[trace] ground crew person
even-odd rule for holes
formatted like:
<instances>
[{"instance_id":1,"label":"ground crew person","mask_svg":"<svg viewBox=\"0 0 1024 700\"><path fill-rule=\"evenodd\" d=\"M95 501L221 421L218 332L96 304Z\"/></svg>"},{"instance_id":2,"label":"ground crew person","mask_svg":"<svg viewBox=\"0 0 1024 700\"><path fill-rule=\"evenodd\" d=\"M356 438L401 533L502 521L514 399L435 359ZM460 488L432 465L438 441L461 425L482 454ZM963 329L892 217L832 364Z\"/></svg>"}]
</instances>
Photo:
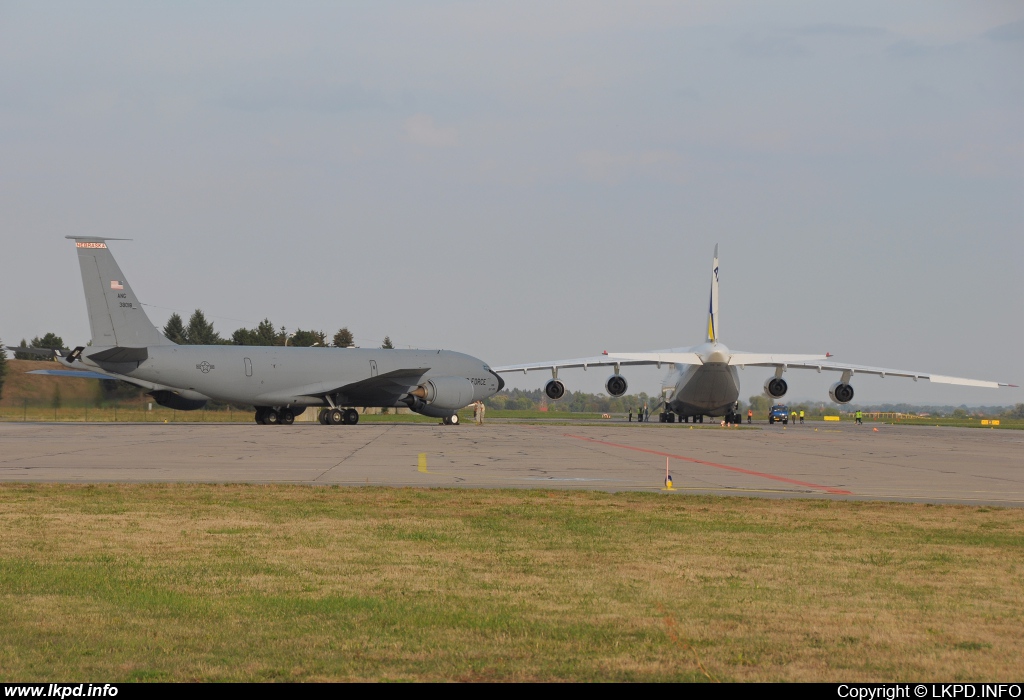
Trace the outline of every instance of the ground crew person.
<instances>
[{"instance_id":1,"label":"ground crew person","mask_svg":"<svg viewBox=\"0 0 1024 700\"><path fill-rule=\"evenodd\" d=\"M473 408L473 415L474 423L480 424L480 404L478 400L472 404Z\"/></svg>"},{"instance_id":2,"label":"ground crew person","mask_svg":"<svg viewBox=\"0 0 1024 700\"><path fill-rule=\"evenodd\" d=\"M633 418L633 414L632 407L629 407L628 418L628 422L632 422Z\"/></svg>"},{"instance_id":3,"label":"ground crew person","mask_svg":"<svg viewBox=\"0 0 1024 700\"><path fill-rule=\"evenodd\" d=\"M803 424L805 415L803 408L799 412L799 419L801 424Z\"/></svg>"},{"instance_id":4,"label":"ground crew person","mask_svg":"<svg viewBox=\"0 0 1024 700\"><path fill-rule=\"evenodd\" d=\"M793 410L790 417L792 422L795 424L797 420L797 411Z\"/></svg>"},{"instance_id":5,"label":"ground crew person","mask_svg":"<svg viewBox=\"0 0 1024 700\"><path fill-rule=\"evenodd\" d=\"M752 417L753 413L752 409L748 409L748 413L747 416L748 420L748 424L752 424Z\"/></svg>"},{"instance_id":6,"label":"ground crew person","mask_svg":"<svg viewBox=\"0 0 1024 700\"><path fill-rule=\"evenodd\" d=\"M857 425L858 424L862 424L862 419L863 415L861 410L857 410L855 413L855 417Z\"/></svg>"},{"instance_id":7,"label":"ground crew person","mask_svg":"<svg viewBox=\"0 0 1024 700\"><path fill-rule=\"evenodd\" d=\"M643 422L648 422L649 420L649 408L647 404L645 404L643 408Z\"/></svg>"},{"instance_id":8,"label":"ground crew person","mask_svg":"<svg viewBox=\"0 0 1024 700\"><path fill-rule=\"evenodd\" d=\"M483 426L484 420L486 407L482 400L478 402L479 404L479 424Z\"/></svg>"}]
</instances>

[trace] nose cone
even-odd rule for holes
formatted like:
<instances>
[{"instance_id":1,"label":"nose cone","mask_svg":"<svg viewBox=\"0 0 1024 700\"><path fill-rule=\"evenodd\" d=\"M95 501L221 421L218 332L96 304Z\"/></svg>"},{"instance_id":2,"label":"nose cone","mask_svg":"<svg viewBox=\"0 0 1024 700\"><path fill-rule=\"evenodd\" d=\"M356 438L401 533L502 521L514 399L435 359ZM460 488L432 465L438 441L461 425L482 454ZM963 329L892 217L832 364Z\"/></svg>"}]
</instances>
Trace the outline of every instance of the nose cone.
<instances>
[{"instance_id":1,"label":"nose cone","mask_svg":"<svg viewBox=\"0 0 1024 700\"><path fill-rule=\"evenodd\" d=\"M502 378L485 365L484 368L487 381L475 383L474 390L474 399L481 400L490 397L502 389L505 384Z\"/></svg>"}]
</instances>

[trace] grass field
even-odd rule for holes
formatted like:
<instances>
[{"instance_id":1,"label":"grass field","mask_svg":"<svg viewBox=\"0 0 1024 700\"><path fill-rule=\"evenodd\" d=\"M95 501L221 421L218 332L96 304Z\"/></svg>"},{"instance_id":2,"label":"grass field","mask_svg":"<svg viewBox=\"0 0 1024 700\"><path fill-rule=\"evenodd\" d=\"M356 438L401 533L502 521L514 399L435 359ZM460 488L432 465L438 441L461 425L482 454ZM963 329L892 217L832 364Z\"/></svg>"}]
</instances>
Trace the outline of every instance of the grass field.
<instances>
[{"instance_id":1,"label":"grass field","mask_svg":"<svg viewBox=\"0 0 1024 700\"><path fill-rule=\"evenodd\" d=\"M1024 511L975 507L541 491L358 489L226 485L2 485L0 489L0 680L19 681L85 678L91 680L917 680L1020 680L1024 668Z\"/></svg>"},{"instance_id":2,"label":"grass field","mask_svg":"<svg viewBox=\"0 0 1024 700\"><path fill-rule=\"evenodd\" d=\"M17 422L88 422L221 423L225 422L252 423L254 419L252 412L222 409L216 410L176 411L152 403L152 409L146 409L150 401L105 406L85 405L65 405L58 408L41 404L18 406L0 406L0 421ZM487 409L486 421L537 421L567 423L582 421L603 422L602 413L589 413L493 410ZM923 418L876 422L886 424L1021 430L1024 426L1024 420L1002 418L999 426L981 426L980 419ZM367 414L360 417L360 422L407 422L438 423L439 419L405 412L401 414ZM462 422L472 422L473 416L471 408L457 411ZM613 413L612 420L623 421L625 416ZM822 422L822 418L809 418L807 422L817 424ZM312 417L318 409L309 408L306 413ZM768 425L763 419L755 423L762 426ZM718 425L710 420L703 425ZM865 423L877 423L865 418ZM655 416L651 425L658 423Z\"/></svg>"}]
</instances>

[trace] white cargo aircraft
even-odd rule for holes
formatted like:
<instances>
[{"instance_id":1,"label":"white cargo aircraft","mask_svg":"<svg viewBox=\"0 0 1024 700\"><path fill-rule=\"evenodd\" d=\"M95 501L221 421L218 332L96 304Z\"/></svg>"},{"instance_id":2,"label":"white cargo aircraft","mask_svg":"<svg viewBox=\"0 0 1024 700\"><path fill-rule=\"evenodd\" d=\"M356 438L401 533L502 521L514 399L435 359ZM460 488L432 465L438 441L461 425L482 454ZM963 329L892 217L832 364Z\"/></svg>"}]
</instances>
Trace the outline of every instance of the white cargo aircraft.
<instances>
[{"instance_id":1,"label":"white cargo aircraft","mask_svg":"<svg viewBox=\"0 0 1024 700\"><path fill-rule=\"evenodd\" d=\"M736 413L740 384L737 368L749 366L775 368L775 374L765 381L764 390L768 397L778 400L787 393L788 385L782 374L793 368L841 372L841 378L830 387L829 396L835 403L848 404L855 395L850 381L855 374L866 374L924 379L933 383L992 388L1017 386L1011 384L931 374L923 372L873 367L827 361L831 354L771 354L732 351L719 341L719 274L718 245L715 248L705 343L696 346L637 353L604 353L599 356L493 367L495 373L524 372L549 369L553 376L545 385L544 392L552 400L561 399L566 388L558 376L559 369L612 365L614 373L605 383L610 396L622 396L627 390L627 383L619 369L625 365L669 365L671 369L663 381L661 389L664 409L659 416L660 422L703 422L703 417L724 416L725 422L738 423L741 417Z\"/></svg>"}]
</instances>

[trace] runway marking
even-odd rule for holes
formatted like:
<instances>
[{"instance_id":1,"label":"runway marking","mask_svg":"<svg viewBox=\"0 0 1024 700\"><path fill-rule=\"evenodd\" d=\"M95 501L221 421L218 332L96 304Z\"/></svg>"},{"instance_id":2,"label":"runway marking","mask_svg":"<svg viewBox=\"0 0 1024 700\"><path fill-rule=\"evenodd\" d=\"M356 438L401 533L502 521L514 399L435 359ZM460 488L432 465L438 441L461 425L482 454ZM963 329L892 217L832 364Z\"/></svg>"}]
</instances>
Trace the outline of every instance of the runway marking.
<instances>
[{"instance_id":1,"label":"runway marking","mask_svg":"<svg viewBox=\"0 0 1024 700\"><path fill-rule=\"evenodd\" d=\"M599 444L651 454L673 458L683 461L717 468L796 485L838 495L853 495L853 492L832 487L805 482L767 473L716 463L666 452L617 443L566 433L562 436Z\"/></svg>"}]
</instances>

